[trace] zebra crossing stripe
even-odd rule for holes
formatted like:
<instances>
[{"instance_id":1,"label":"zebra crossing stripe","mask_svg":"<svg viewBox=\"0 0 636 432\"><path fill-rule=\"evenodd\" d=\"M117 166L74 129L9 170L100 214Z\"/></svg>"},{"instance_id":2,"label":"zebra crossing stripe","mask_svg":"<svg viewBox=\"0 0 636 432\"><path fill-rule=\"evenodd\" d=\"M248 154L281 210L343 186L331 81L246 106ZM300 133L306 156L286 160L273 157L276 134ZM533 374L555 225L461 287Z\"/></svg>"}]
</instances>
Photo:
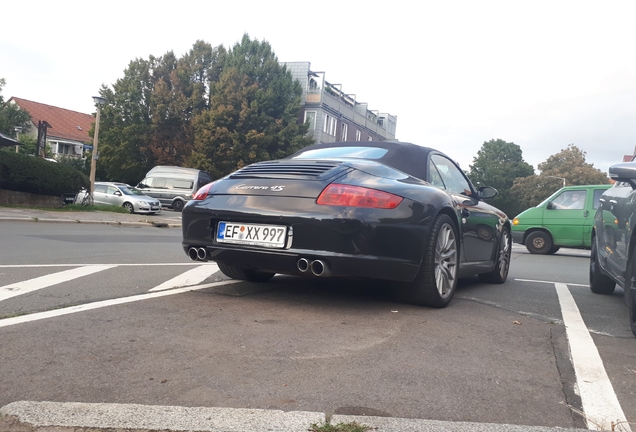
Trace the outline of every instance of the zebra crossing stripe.
<instances>
[{"instance_id":1,"label":"zebra crossing stripe","mask_svg":"<svg viewBox=\"0 0 636 432\"><path fill-rule=\"evenodd\" d=\"M149 290L149 292L153 292L176 288L185 287L199 284L219 270L218 265L214 263L199 266L183 273Z\"/></svg>"},{"instance_id":2,"label":"zebra crossing stripe","mask_svg":"<svg viewBox=\"0 0 636 432\"><path fill-rule=\"evenodd\" d=\"M117 265L88 265L81 267L72 269L39 277L32 279L0 287L0 301L59 284L81 277L89 275L115 267Z\"/></svg>"}]
</instances>

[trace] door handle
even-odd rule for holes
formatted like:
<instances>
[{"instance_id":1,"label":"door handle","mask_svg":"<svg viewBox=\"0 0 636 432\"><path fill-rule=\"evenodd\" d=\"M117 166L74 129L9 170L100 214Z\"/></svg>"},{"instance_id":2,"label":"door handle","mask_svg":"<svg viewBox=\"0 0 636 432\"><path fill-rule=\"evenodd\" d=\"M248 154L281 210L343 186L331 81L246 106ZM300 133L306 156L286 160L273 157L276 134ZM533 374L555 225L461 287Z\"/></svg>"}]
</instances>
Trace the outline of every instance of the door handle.
<instances>
[{"instance_id":1,"label":"door handle","mask_svg":"<svg viewBox=\"0 0 636 432\"><path fill-rule=\"evenodd\" d=\"M584 213L584 217L588 217L589 213L589 211L585 210Z\"/></svg>"}]
</instances>

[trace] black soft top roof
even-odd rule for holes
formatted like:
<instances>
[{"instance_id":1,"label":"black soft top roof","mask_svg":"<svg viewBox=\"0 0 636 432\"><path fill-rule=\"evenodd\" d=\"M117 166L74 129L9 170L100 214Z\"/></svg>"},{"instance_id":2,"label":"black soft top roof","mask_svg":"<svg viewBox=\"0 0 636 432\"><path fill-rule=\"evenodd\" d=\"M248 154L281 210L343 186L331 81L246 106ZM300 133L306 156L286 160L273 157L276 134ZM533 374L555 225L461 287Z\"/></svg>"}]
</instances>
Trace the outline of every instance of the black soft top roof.
<instances>
[{"instance_id":1,"label":"black soft top roof","mask_svg":"<svg viewBox=\"0 0 636 432\"><path fill-rule=\"evenodd\" d=\"M298 155L310 150L325 148L344 147L376 147L388 150L384 156L376 160L401 171L407 174L426 181L427 162L429 153L434 152L441 153L433 149L406 142L388 141L379 142L377 141L359 141L355 142L340 142L315 144L304 148L288 157L293 158Z\"/></svg>"}]
</instances>

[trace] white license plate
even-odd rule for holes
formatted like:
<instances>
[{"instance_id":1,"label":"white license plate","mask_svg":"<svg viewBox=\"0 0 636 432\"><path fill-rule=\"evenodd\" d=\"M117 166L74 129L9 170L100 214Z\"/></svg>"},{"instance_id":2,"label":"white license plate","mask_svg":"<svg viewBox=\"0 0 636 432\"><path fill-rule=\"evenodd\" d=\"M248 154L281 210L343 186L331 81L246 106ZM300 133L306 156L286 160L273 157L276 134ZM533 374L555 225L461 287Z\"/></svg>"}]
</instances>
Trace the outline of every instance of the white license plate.
<instances>
[{"instance_id":1,"label":"white license plate","mask_svg":"<svg viewBox=\"0 0 636 432\"><path fill-rule=\"evenodd\" d=\"M216 241L222 243L228 243L276 248L284 248L287 235L287 227L283 226L270 225L250 224L227 222L219 222L216 235Z\"/></svg>"}]
</instances>

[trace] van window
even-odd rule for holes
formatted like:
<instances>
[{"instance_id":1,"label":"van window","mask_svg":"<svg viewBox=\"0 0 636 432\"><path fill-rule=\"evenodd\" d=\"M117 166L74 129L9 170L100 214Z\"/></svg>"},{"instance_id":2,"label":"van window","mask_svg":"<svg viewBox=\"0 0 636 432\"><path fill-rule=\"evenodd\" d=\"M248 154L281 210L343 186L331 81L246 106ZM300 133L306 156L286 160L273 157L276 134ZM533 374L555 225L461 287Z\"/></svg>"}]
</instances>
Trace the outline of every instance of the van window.
<instances>
[{"instance_id":1,"label":"van window","mask_svg":"<svg viewBox=\"0 0 636 432\"><path fill-rule=\"evenodd\" d=\"M605 189L596 189L598 190L594 190L593 203L593 209L597 210L600 205L600 201L599 200L602 195L605 191Z\"/></svg>"},{"instance_id":2,"label":"van window","mask_svg":"<svg viewBox=\"0 0 636 432\"><path fill-rule=\"evenodd\" d=\"M568 190L570 191L565 191L556 197L552 202L553 206L557 209L574 209L579 210L584 208L586 196L586 191L582 190Z\"/></svg>"},{"instance_id":3,"label":"van window","mask_svg":"<svg viewBox=\"0 0 636 432\"><path fill-rule=\"evenodd\" d=\"M166 178L162 178L158 177L153 179L153 187L156 188L163 189L167 188L167 184Z\"/></svg>"},{"instance_id":4,"label":"van window","mask_svg":"<svg viewBox=\"0 0 636 432\"><path fill-rule=\"evenodd\" d=\"M152 187L153 185L153 178L145 178L138 184L142 187Z\"/></svg>"},{"instance_id":5,"label":"van window","mask_svg":"<svg viewBox=\"0 0 636 432\"><path fill-rule=\"evenodd\" d=\"M184 180L174 179L173 188L175 189L179 189L192 190L193 186L193 181Z\"/></svg>"}]
</instances>

